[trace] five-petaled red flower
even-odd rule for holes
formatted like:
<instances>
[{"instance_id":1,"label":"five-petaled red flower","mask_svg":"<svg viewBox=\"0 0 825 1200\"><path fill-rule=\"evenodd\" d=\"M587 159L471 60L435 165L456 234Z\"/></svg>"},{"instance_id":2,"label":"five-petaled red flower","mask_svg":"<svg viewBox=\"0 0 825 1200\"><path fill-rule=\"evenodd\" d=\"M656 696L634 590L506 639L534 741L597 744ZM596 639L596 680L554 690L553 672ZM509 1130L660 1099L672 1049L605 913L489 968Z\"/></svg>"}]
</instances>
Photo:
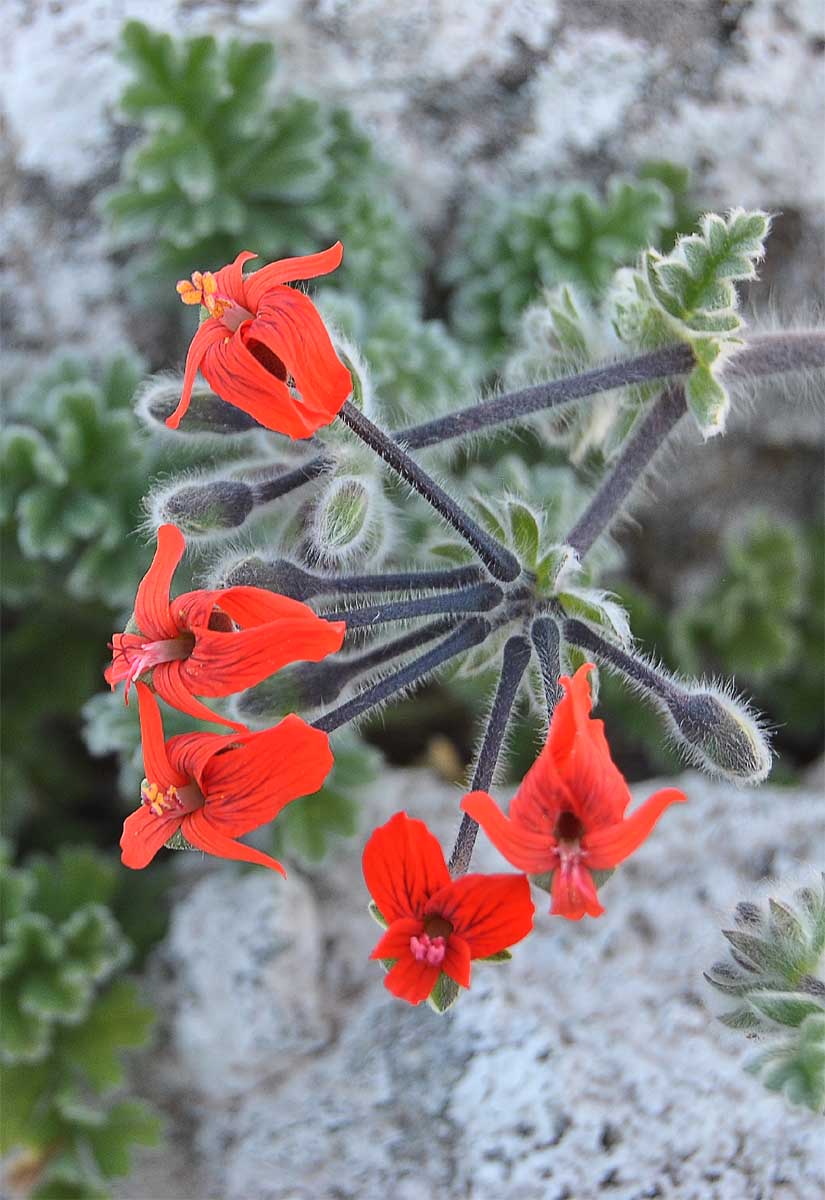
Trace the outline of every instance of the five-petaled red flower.
<instances>
[{"instance_id":1,"label":"five-petaled red flower","mask_svg":"<svg viewBox=\"0 0 825 1200\"><path fill-rule=\"evenodd\" d=\"M462 987L470 987L472 959L490 957L524 938L532 928L534 910L528 880L522 875L469 875L452 880L438 842L424 823L399 812L371 835L363 853L363 870L367 887L388 928L371 954L371 959L397 959L385 977L385 985L395 996L417 1005L431 994L443 971Z\"/></svg>"},{"instance_id":2,"label":"five-petaled red flower","mask_svg":"<svg viewBox=\"0 0 825 1200\"><path fill-rule=\"evenodd\" d=\"M320 315L305 293L283 285L288 281L310 279L333 271L341 262L343 247L340 242L321 253L274 262L244 278L243 264L257 255L245 250L230 264L215 272L195 272L190 280L176 284L183 303L202 305L209 314L194 336L187 355L181 400L166 424L176 429L189 405L193 385L198 368L217 396L250 414L261 425L294 438L306 438L333 420L353 389L350 374L336 354Z\"/></svg>"},{"instance_id":3,"label":"five-petaled red flower","mask_svg":"<svg viewBox=\"0 0 825 1200\"><path fill-rule=\"evenodd\" d=\"M552 913L576 920L587 914L594 917L603 913L591 871L613 868L629 856L648 836L662 812L671 804L687 800L681 791L669 788L655 793L628 817L624 815L631 798L625 780L612 760L602 721L590 719L591 697L588 676L592 663L579 668L572 680L565 676L559 681L566 692L554 713L546 745L518 789L507 818L488 794L478 791L465 796L460 807L477 821L507 861L528 874L538 876L552 872Z\"/></svg>"},{"instance_id":4,"label":"five-petaled red flower","mask_svg":"<svg viewBox=\"0 0 825 1200\"><path fill-rule=\"evenodd\" d=\"M212 855L259 864L286 873L281 865L271 857L234 839L274 819L289 802L319 790L334 763L326 734L291 714L272 728L260 732L222 735L201 732L176 736L164 742L161 714L154 696L144 684L137 683L145 777L141 793L141 807L125 820L121 842L123 864L134 869L144 868L178 830L190 844Z\"/></svg>"},{"instance_id":5,"label":"five-petaled red flower","mask_svg":"<svg viewBox=\"0 0 825 1200\"><path fill-rule=\"evenodd\" d=\"M158 531L157 549L152 563L137 591L134 619L139 631L113 635L113 661L105 676L112 687L125 679L128 690L133 681L151 671L151 686L171 706L192 716L244 729L241 725L218 716L194 697L223 697L255 685L284 666L295 661L318 661L341 647L346 630L345 622L327 622L302 603L255 587L241 586L224 589L191 591L171 600L169 594L172 577L186 547L182 533L173 525L163 525Z\"/></svg>"}]
</instances>

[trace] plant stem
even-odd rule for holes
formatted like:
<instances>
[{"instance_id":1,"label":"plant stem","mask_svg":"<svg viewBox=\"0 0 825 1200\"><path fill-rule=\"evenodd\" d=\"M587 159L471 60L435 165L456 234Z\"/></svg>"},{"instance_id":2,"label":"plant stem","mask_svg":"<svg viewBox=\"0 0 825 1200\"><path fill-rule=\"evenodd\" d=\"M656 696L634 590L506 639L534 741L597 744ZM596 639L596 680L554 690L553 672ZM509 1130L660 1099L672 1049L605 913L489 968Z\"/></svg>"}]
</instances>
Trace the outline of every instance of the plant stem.
<instances>
[{"instance_id":1,"label":"plant stem","mask_svg":"<svg viewBox=\"0 0 825 1200\"><path fill-rule=\"evenodd\" d=\"M626 652L600 636L588 626L575 619L568 619L563 622L562 633L565 639L613 667L626 677L632 684L667 701L671 701L679 695L669 681L642 659Z\"/></svg>"},{"instance_id":2,"label":"plant stem","mask_svg":"<svg viewBox=\"0 0 825 1200\"><path fill-rule=\"evenodd\" d=\"M625 444L610 474L605 478L585 511L567 536L566 541L582 558L618 514L624 501L670 433L687 411L684 390L680 385L667 389L652 403L638 429Z\"/></svg>"},{"instance_id":3,"label":"plant stem","mask_svg":"<svg viewBox=\"0 0 825 1200\"><path fill-rule=\"evenodd\" d=\"M337 708L332 710L313 722L314 726L326 732L331 732L357 718L370 709L384 702L392 696L424 678L450 659L481 643L490 631L490 623L481 617L472 617L463 623L434 648L406 665L398 671L375 684Z\"/></svg>"},{"instance_id":4,"label":"plant stem","mask_svg":"<svg viewBox=\"0 0 825 1200\"><path fill-rule=\"evenodd\" d=\"M423 497L468 543L478 555L495 578L507 582L515 580L521 572L520 564L513 554L479 526L477 522L451 497L388 435L378 428L348 400L339 412L338 417L401 477Z\"/></svg>"},{"instance_id":5,"label":"plant stem","mask_svg":"<svg viewBox=\"0 0 825 1200\"><path fill-rule=\"evenodd\" d=\"M501 674L469 790L487 790L491 785L519 684L531 657L530 642L521 634L510 638L504 646ZM455 844L450 858L449 869L453 877L464 875L469 868L478 830L478 823L465 813L462 818Z\"/></svg>"},{"instance_id":6,"label":"plant stem","mask_svg":"<svg viewBox=\"0 0 825 1200\"><path fill-rule=\"evenodd\" d=\"M543 617L534 621L531 630L532 643L535 648L541 671L549 724L561 694L559 683L560 673L559 632L557 623L551 618Z\"/></svg>"},{"instance_id":7,"label":"plant stem","mask_svg":"<svg viewBox=\"0 0 825 1200\"><path fill-rule=\"evenodd\" d=\"M485 612L497 606L503 598L502 589L496 584L489 582L447 593L397 601L350 610L338 610L318 614L324 619L330 621L344 620L348 630L369 627L392 621L413 619L441 613Z\"/></svg>"},{"instance_id":8,"label":"plant stem","mask_svg":"<svg viewBox=\"0 0 825 1200\"><path fill-rule=\"evenodd\" d=\"M396 435L409 449L419 449L500 424L512 424L534 414L624 386L687 374L696 362L692 350L685 342L668 346L640 356L594 368L588 371L512 392L402 431Z\"/></svg>"},{"instance_id":9,"label":"plant stem","mask_svg":"<svg viewBox=\"0 0 825 1200\"><path fill-rule=\"evenodd\" d=\"M236 565L229 574L227 584L247 584L269 589L298 600L305 601L324 596L347 595L363 595L399 592L437 591L470 586L484 581L485 573L481 567L467 566L441 570L400 572L343 576L327 576L307 571L287 559L267 561L252 557Z\"/></svg>"},{"instance_id":10,"label":"plant stem","mask_svg":"<svg viewBox=\"0 0 825 1200\"><path fill-rule=\"evenodd\" d=\"M277 476L270 480L258 482L252 488L255 505L264 505L302 486L327 471L334 465L334 461L325 455L319 455L296 467Z\"/></svg>"},{"instance_id":11,"label":"plant stem","mask_svg":"<svg viewBox=\"0 0 825 1200\"><path fill-rule=\"evenodd\" d=\"M724 376L757 377L788 373L798 370L825 368L825 330L811 329L779 333L751 335L741 350L737 351L724 366L723 372Z\"/></svg>"}]
</instances>

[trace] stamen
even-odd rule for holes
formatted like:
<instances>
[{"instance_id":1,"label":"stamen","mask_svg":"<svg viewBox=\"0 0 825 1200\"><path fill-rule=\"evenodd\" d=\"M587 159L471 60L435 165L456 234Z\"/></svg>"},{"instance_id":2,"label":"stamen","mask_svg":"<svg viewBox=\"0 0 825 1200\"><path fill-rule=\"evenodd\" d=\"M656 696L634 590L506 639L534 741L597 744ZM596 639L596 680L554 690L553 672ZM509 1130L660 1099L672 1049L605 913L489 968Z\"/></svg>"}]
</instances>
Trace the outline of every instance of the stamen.
<instances>
[{"instance_id":1,"label":"stamen","mask_svg":"<svg viewBox=\"0 0 825 1200\"><path fill-rule=\"evenodd\" d=\"M425 961L430 965L439 965L443 962L446 952L446 939L442 936L430 937L427 933L423 933L419 936L410 936L410 949L413 956L417 961Z\"/></svg>"},{"instance_id":2,"label":"stamen","mask_svg":"<svg viewBox=\"0 0 825 1200\"><path fill-rule=\"evenodd\" d=\"M203 305L211 317L220 319L228 309L233 308L233 301L218 294L218 286L214 275L210 272L203 272L195 271L191 277L191 281L181 280L176 285L176 289L183 303L189 305Z\"/></svg>"},{"instance_id":3,"label":"stamen","mask_svg":"<svg viewBox=\"0 0 825 1200\"><path fill-rule=\"evenodd\" d=\"M156 784L145 779L141 789L141 803L145 805L157 816L162 816L164 812L174 808L182 808L183 805L179 797L178 790L173 784L164 791Z\"/></svg>"}]
</instances>

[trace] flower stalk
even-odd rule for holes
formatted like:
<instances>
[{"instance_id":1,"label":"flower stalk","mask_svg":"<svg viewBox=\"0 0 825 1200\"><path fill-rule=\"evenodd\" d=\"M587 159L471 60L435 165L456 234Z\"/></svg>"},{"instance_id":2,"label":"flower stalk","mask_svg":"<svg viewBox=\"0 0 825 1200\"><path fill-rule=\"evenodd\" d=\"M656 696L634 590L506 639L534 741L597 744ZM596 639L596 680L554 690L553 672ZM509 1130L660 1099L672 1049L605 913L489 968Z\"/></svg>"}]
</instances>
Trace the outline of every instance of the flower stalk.
<instances>
[{"instance_id":1,"label":"flower stalk","mask_svg":"<svg viewBox=\"0 0 825 1200\"><path fill-rule=\"evenodd\" d=\"M502 588L492 583L482 583L477 585L442 594L397 601L349 610L338 610L318 614L327 621L346 621L348 630L367 628L393 621L414 619L429 615L471 612L486 612L496 607L503 598Z\"/></svg>"}]
</instances>

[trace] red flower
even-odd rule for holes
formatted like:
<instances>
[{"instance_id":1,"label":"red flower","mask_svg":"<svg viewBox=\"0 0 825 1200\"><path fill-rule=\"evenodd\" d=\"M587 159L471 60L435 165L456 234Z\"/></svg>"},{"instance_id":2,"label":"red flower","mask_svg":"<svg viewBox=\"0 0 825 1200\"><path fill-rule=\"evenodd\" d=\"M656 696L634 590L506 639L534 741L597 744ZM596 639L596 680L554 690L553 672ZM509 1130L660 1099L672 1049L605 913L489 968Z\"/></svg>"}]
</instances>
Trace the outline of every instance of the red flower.
<instances>
[{"instance_id":1,"label":"red flower","mask_svg":"<svg viewBox=\"0 0 825 1200\"><path fill-rule=\"evenodd\" d=\"M186 547L182 533L173 525L164 525L158 530L157 548L152 564L137 591L134 619L139 631L113 635L113 660L105 675L112 687L125 679L127 696L131 682L151 671L151 687L172 706L196 718L216 721L240 729L245 727L215 714L194 696L223 697L255 685L292 661L318 661L341 647L346 630L345 622L325 622L302 603L255 587L242 586L225 589L191 591L171 600L169 594L172 577Z\"/></svg>"},{"instance_id":2,"label":"red flower","mask_svg":"<svg viewBox=\"0 0 825 1200\"><path fill-rule=\"evenodd\" d=\"M591 698L588 674L594 665L586 663L572 678L562 677L560 681L566 693L554 712L547 742L511 802L509 818L504 815L490 796L481 790L465 796L460 807L476 820L507 861L532 876L552 872L552 913L578 920L586 914L595 917L603 913L591 872L613 868L634 852L650 833L661 814L670 804L687 800L683 792L671 788L658 791L628 817L624 815L631 798L625 780L612 760L602 721L590 719Z\"/></svg>"},{"instance_id":3,"label":"red flower","mask_svg":"<svg viewBox=\"0 0 825 1200\"><path fill-rule=\"evenodd\" d=\"M524 938L531 930L534 910L525 876L471 874L452 880L438 842L424 823L399 812L372 834L363 853L363 870L367 887L388 928L370 956L374 959L397 959L385 978L385 985L394 995L416 1005L429 996L443 971L462 987L470 987L471 959L490 957Z\"/></svg>"},{"instance_id":4,"label":"red flower","mask_svg":"<svg viewBox=\"0 0 825 1200\"><path fill-rule=\"evenodd\" d=\"M140 808L125 820L121 842L123 864L134 869L144 868L178 830L194 846L212 855L259 864L285 873L283 867L270 856L234 840L238 837L272 820L290 802L319 789L334 763L326 735L291 714L273 728L261 732L225 735L198 733L175 736L164 743L161 715L156 701L146 685L137 684L145 775Z\"/></svg>"},{"instance_id":5,"label":"red flower","mask_svg":"<svg viewBox=\"0 0 825 1200\"><path fill-rule=\"evenodd\" d=\"M195 272L190 280L177 283L177 290L184 304L205 306L209 314L193 337L187 356L180 404L165 424L176 429L189 405L194 379L199 368L215 394L253 416L261 425L294 438L306 438L332 421L352 391L351 375L336 354L325 327L315 307L303 292L284 286L287 281L310 279L333 271L341 262L343 248L340 242L322 253L277 261L244 278L242 267L257 255L246 250L214 274ZM287 385L290 377L300 395L296 397Z\"/></svg>"}]
</instances>

